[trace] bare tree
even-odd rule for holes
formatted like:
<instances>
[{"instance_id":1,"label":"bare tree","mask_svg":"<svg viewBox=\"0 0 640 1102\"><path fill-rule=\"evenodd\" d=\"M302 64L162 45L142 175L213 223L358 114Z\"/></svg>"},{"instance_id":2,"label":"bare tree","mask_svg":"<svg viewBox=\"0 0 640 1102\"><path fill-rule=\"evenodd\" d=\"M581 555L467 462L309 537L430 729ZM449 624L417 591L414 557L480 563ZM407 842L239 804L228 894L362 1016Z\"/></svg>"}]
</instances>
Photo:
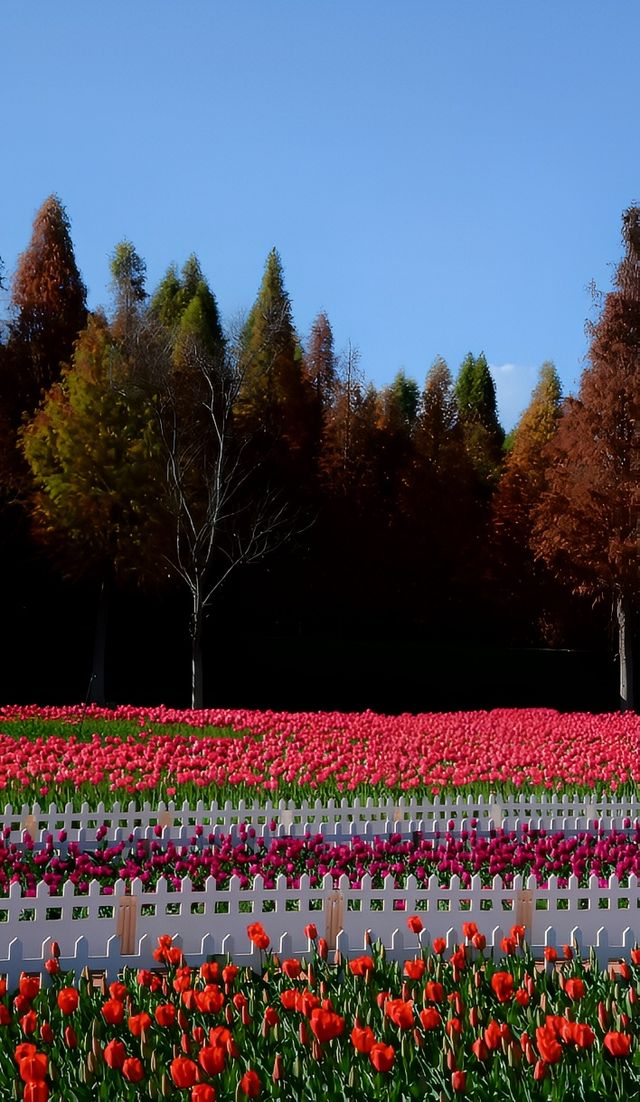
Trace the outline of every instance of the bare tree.
<instances>
[{"instance_id":1,"label":"bare tree","mask_svg":"<svg viewBox=\"0 0 640 1102\"><path fill-rule=\"evenodd\" d=\"M302 527L278 489L265 483L260 465L252 456L251 437L240 430L235 413L247 366L239 336L232 336L220 357L213 357L196 337L180 339L178 346L169 332L156 326L149 341L149 327L154 323L147 323L146 345L153 348L153 379L157 422L166 462L161 482L162 505L172 534L163 557L165 567L185 585L190 596L191 676L191 702L194 709L203 705L203 629L206 615L220 589L239 566L257 561L276 550Z\"/></svg>"}]
</instances>

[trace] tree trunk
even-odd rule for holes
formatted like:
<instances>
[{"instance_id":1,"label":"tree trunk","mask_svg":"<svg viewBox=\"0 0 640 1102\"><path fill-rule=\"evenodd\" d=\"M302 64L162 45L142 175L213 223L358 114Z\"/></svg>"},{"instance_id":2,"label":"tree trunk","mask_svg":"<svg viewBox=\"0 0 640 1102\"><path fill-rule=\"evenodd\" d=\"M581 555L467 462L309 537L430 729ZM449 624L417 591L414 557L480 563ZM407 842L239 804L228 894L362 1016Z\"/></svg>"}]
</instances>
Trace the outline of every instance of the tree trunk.
<instances>
[{"instance_id":1,"label":"tree trunk","mask_svg":"<svg viewBox=\"0 0 640 1102\"><path fill-rule=\"evenodd\" d=\"M92 672L92 681L88 696L89 701L102 706L106 703L105 683L106 649L108 620L111 590L111 584L104 578L100 586L94 636Z\"/></svg>"},{"instance_id":2,"label":"tree trunk","mask_svg":"<svg viewBox=\"0 0 640 1102\"><path fill-rule=\"evenodd\" d=\"M616 600L616 609L618 630L619 670L620 668L619 683L620 711L632 710L634 706L633 666L632 615L631 602L625 594L618 594Z\"/></svg>"},{"instance_id":3,"label":"tree trunk","mask_svg":"<svg viewBox=\"0 0 640 1102\"><path fill-rule=\"evenodd\" d=\"M202 643L203 614L201 608L194 607L191 620L191 635L192 645L191 668L191 708L203 708L203 666Z\"/></svg>"}]
</instances>

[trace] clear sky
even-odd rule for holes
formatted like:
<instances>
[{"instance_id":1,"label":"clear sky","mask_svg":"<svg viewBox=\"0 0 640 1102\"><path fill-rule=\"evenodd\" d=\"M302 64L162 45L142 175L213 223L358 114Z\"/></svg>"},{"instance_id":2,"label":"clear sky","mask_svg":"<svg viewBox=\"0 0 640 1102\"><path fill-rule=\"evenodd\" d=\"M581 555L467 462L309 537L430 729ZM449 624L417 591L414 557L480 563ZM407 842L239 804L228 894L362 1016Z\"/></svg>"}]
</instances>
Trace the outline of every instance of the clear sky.
<instances>
[{"instance_id":1,"label":"clear sky","mask_svg":"<svg viewBox=\"0 0 640 1102\"><path fill-rule=\"evenodd\" d=\"M3 0L0 40L0 251L10 275L30 236L33 214L47 195L56 191L68 210L77 257L93 306L108 302L108 257L117 241L127 236L146 260L151 289L169 264L196 251L226 319L252 305L271 246L281 254L298 330L303 337L320 309L329 313L338 350L350 340L359 347L364 376L383 386L402 368L421 384L434 357L442 354L455 374L467 351L485 352L494 372L503 422L509 428L528 401L542 361L553 359L567 391L576 389L586 351L585 320L594 316L589 282L606 291L620 251L621 212L640 197L640 5L626 0L132 0L84 1Z\"/></svg>"}]
</instances>

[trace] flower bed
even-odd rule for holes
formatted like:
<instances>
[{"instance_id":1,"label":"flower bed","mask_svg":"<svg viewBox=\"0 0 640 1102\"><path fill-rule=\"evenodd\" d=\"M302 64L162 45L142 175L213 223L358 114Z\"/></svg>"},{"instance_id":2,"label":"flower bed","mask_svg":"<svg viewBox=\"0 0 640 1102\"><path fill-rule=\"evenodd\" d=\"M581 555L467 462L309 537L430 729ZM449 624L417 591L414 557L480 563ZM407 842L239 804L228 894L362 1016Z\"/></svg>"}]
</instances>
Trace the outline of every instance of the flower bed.
<instances>
[{"instance_id":1,"label":"flower bed","mask_svg":"<svg viewBox=\"0 0 640 1102\"><path fill-rule=\"evenodd\" d=\"M640 719L628 713L611 715L562 714L549 710L515 710L387 717L373 714L283 713L220 710L177 712L166 709L48 709L0 708L0 789L9 803L34 803L46 796L60 804L69 799L77 808L85 799L91 806L129 797L154 803L176 796L192 801L204 796L222 800L271 796L292 797L413 793L428 797L470 789L476 792L541 791L634 792L640 777Z\"/></svg>"},{"instance_id":2,"label":"flower bed","mask_svg":"<svg viewBox=\"0 0 640 1102\"><path fill-rule=\"evenodd\" d=\"M34 896L40 881L48 885L52 895L58 895L68 880L75 886L75 895L86 893L92 880L98 881L102 894L110 894L117 881L138 879L147 887L154 887L162 876L171 890L179 892L182 880L188 876L196 891L210 876L221 890L228 888L232 877L238 877L240 889L249 890L259 875L268 890L275 887L277 877L284 876L288 888L297 888L303 874L314 887L329 873L337 881L343 874L354 888L368 875L374 888L382 887L388 876L400 888L411 875L421 884L433 876L445 887L455 875L465 887L477 876L485 887L492 886L497 876L504 885L511 886L515 876L533 876L539 887L555 876L558 886L565 888L571 875L584 888L594 876L604 885L612 875L624 886L632 875L640 878L640 824L627 831L581 831L569 838L562 832L549 833L543 830L493 831L481 834L474 829L426 836L394 834L340 843L328 842L323 836L256 838L254 829L239 825L237 842L230 836L211 834L205 842L201 828L196 827L188 844L143 839L107 844L102 840L90 849L49 836L41 847L28 838L25 844L0 842L0 896L6 895L12 883L18 883L26 896Z\"/></svg>"},{"instance_id":3,"label":"flower bed","mask_svg":"<svg viewBox=\"0 0 640 1102\"><path fill-rule=\"evenodd\" d=\"M260 1097L315 1102L320 1098L356 1102L467 1098L471 1102L547 1099L551 1102L637 1097L640 1090L640 949L614 974L587 967L566 948L558 968L550 951L543 971L536 966L516 925L493 958L485 951L485 939L472 922L464 929L465 943L448 952L441 941L401 965L387 961L377 944L359 956L332 965L313 925L306 930L315 947L311 958L278 960L269 950L269 935L258 922L246 930L263 963L257 974L216 960L191 970L169 938L160 938L156 956L165 973L126 971L121 980L97 990L86 980L59 973L55 952L48 964L46 984L24 976L17 992L0 996L0 1085L9 1099L18 1081L25 1102L82 1102L92 1099L126 1102L167 1097L198 1102L228 1102ZM409 936L418 937L423 924L419 916L408 917Z\"/></svg>"}]
</instances>

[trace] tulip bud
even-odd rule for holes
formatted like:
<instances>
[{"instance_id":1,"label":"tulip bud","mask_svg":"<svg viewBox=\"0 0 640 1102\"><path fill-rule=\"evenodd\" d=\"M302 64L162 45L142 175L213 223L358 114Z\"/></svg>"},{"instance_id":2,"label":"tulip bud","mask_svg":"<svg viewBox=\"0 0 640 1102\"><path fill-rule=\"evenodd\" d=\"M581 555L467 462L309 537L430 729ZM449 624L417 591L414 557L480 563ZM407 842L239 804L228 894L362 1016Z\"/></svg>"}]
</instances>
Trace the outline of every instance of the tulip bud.
<instances>
[{"instance_id":1,"label":"tulip bud","mask_svg":"<svg viewBox=\"0 0 640 1102\"><path fill-rule=\"evenodd\" d=\"M247 1027L251 1025L252 1020L247 1007L243 1005L241 1013L241 1021L243 1026Z\"/></svg>"},{"instance_id":2,"label":"tulip bud","mask_svg":"<svg viewBox=\"0 0 640 1102\"><path fill-rule=\"evenodd\" d=\"M189 1020L184 1010L181 1006L178 1010L177 1017L178 1024L181 1030L184 1031L188 1030Z\"/></svg>"},{"instance_id":3,"label":"tulip bud","mask_svg":"<svg viewBox=\"0 0 640 1102\"><path fill-rule=\"evenodd\" d=\"M300 1044L305 1046L309 1044L309 1036L305 1020L304 1019L300 1021L299 1028L299 1038Z\"/></svg>"},{"instance_id":4,"label":"tulip bud","mask_svg":"<svg viewBox=\"0 0 640 1102\"><path fill-rule=\"evenodd\" d=\"M73 1049L77 1047L77 1037L76 1033L74 1029L71 1025L66 1025L64 1032L64 1039L65 1043L68 1048Z\"/></svg>"},{"instance_id":5,"label":"tulip bud","mask_svg":"<svg viewBox=\"0 0 640 1102\"><path fill-rule=\"evenodd\" d=\"M534 1081L540 1081L545 1079L548 1073L547 1065L544 1061L539 1059L536 1062L534 1070Z\"/></svg>"},{"instance_id":6,"label":"tulip bud","mask_svg":"<svg viewBox=\"0 0 640 1102\"><path fill-rule=\"evenodd\" d=\"M466 1072L455 1070L452 1075L451 1079L454 1092L463 1094L466 1089Z\"/></svg>"},{"instance_id":7,"label":"tulip bud","mask_svg":"<svg viewBox=\"0 0 640 1102\"><path fill-rule=\"evenodd\" d=\"M181 1036L181 1048L183 1053L188 1056L190 1055L190 1046L188 1034L184 1031Z\"/></svg>"},{"instance_id":8,"label":"tulip bud","mask_svg":"<svg viewBox=\"0 0 640 1102\"><path fill-rule=\"evenodd\" d=\"M452 1049L449 1049L447 1053L447 1066L449 1070L453 1072L457 1070L457 1065L455 1053Z\"/></svg>"},{"instance_id":9,"label":"tulip bud","mask_svg":"<svg viewBox=\"0 0 640 1102\"><path fill-rule=\"evenodd\" d=\"M480 989L483 985L483 976L481 971L475 971L474 974L474 984L476 989Z\"/></svg>"},{"instance_id":10,"label":"tulip bud","mask_svg":"<svg viewBox=\"0 0 640 1102\"><path fill-rule=\"evenodd\" d=\"M59 945L56 941L52 941L50 947L51 957L58 959L60 956L60 949Z\"/></svg>"},{"instance_id":11,"label":"tulip bud","mask_svg":"<svg viewBox=\"0 0 640 1102\"><path fill-rule=\"evenodd\" d=\"M282 1055L280 1053L276 1053L274 1063L272 1078L274 1083L280 1082L284 1077L284 1064Z\"/></svg>"},{"instance_id":12,"label":"tulip bud","mask_svg":"<svg viewBox=\"0 0 640 1102\"><path fill-rule=\"evenodd\" d=\"M225 1009L225 1018L228 1025L231 1025L233 1021L233 1009L231 1003L227 1003Z\"/></svg>"},{"instance_id":13,"label":"tulip bud","mask_svg":"<svg viewBox=\"0 0 640 1102\"><path fill-rule=\"evenodd\" d=\"M319 1062L322 1060L322 1048L318 1041L314 1039L312 1046L312 1055L315 1060Z\"/></svg>"},{"instance_id":14,"label":"tulip bud","mask_svg":"<svg viewBox=\"0 0 640 1102\"><path fill-rule=\"evenodd\" d=\"M43 1042L49 1044L53 1043L54 1036L53 1031L51 1025L47 1022L43 1022L40 1028L40 1036Z\"/></svg>"},{"instance_id":15,"label":"tulip bud","mask_svg":"<svg viewBox=\"0 0 640 1102\"><path fill-rule=\"evenodd\" d=\"M472 1006L469 1011L469 1022L471 1027L475 1029L478 1027L479 1021L479 1012L477 1006Z\"/></svg>"}]
</instances>

